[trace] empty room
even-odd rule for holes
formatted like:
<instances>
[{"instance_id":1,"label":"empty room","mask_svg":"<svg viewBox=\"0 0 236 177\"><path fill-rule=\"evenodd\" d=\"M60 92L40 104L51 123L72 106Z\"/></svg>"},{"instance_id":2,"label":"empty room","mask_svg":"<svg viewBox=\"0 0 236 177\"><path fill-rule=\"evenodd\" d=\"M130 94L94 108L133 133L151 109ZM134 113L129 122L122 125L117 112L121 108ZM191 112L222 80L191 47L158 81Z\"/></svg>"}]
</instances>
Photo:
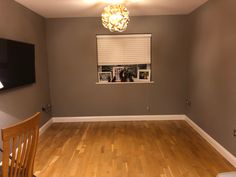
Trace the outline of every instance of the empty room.
<instances>
[{"instance_id":1,"label":"empty room","mask_svg":"<svg viewBox=\"0 0 236 177\"><path fill-rule=\"evenodd\" d=\"M0 152L0 177L236 177L236 28L236 0L59 0L0 0Z\"/></svg>"}]
</instances>

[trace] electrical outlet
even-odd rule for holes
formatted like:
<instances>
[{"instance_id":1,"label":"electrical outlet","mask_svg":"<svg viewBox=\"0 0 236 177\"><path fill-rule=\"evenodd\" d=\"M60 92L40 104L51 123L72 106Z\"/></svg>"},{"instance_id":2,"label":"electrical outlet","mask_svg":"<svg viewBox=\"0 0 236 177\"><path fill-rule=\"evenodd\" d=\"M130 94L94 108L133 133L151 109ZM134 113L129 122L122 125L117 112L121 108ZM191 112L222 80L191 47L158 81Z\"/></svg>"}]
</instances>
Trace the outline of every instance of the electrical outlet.
<instances>
[{"instance_id":1,"label":"electrical outlet","mask_svg":"<svg viewBox=\"0 0 236 177\"><path fill-rule=\"evenodd\" d=\"M47 104L42 106L42 111L47 112L45 113L50 113L52 110L52 105L51 104Z\"/></svg>"},{"instance_id":2,"label":"electrical outlet","mask_svg":"<svg viewBox=\"0 0 236 177\"><path fill-rule=\"evenodd\" d=\"M192 104L190 99L186 98L185 100L185 104L190 107L191 105Z\"/></svg>"},{"instance_id":3,"label":"electrical outlet","mask_svg":"<svg viewBox=\"0 0 236 177\"><path fill-rule=\"evenodd\" d=\"M234 129L233 134L236 138L236 129Z\"/></svg>"},{"instance_id":4,"label":"electrical outlet","mask_svg":"<svg viewBox=\"0 0 236 177\"><path fill-rule=\"evenodd\" d=\"M146 109L149 113L150 111L150 106L147 106Z\"/></svg>"}]
</instances>

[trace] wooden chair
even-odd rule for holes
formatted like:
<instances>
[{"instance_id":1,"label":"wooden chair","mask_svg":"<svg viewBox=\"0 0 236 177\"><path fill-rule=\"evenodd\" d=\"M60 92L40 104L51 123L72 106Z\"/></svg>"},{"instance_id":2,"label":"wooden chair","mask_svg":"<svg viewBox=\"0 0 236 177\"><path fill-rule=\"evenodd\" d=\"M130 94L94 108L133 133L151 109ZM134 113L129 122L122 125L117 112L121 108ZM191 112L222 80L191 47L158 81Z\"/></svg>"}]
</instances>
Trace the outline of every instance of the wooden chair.
<instances>
[{"instance_id":1,"label":"wooden chair","mask_svg":"<svg viewBox=\"0 0 236 177\"><path fill-rule=\"evenodd\" d=\"M34 162L39 134L39 127L40 113L36 113L35 115L17 124L7 128L2 129L3 152L2 161L2 177L32 177L33 175L33 170ZM9 156L11 156L11 160L10 161Z\"/></svg>"}]
</instances>

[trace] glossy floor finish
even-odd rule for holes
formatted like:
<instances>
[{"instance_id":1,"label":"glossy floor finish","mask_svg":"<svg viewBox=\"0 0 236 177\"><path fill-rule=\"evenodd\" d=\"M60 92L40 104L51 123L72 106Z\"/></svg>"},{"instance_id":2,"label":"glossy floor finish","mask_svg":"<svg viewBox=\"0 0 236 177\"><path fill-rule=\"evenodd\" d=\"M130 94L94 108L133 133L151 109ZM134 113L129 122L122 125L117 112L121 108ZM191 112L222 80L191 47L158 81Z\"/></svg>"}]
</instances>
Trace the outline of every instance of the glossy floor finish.
<instances>
[{"instance_id":1,"label":"glossy floor finish","mask_svg":"<svg viewBox=\"0 0 236 177\"><path fill-rule=\"evenodd\" d=\"M141 122L110 122L88 123L69 123L53 124L40 138L35 165L35 173L37 177L214 177L220 172L236 170L204 140L184 121L143 121Z\"/></svg>"}]
</instances>

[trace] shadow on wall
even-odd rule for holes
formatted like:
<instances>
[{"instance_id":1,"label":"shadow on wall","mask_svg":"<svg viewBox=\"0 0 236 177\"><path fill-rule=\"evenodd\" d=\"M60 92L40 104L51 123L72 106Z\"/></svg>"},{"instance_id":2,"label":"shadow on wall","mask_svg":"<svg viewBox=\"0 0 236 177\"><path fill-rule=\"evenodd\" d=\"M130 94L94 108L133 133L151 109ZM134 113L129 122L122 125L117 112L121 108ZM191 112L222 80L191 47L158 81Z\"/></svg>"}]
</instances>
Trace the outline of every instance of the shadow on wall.
<instances>
[{"instance_id":1,"label":"shadow on wall","mask_svg":"<svg viewBox=\"0 0 236 177\"><path fill-rule=\"evenodd\" d=\"M31 99L24 96L20 96L22 98L19 98L19 95L16 97L12 96L13 95L17 96L16 92L12 91L11 96L13 97L9 97L8 94L6 94L3 92L0 93L1 94L0 97L0 128L6 127L13 124L25 119L25 118L29 117L35 113L36 112L38 112L38 110L37 110L32 109L32 107L36 107L32 104L29 109L29 104L25 104L25 101L23 100L27 100ZM34 112L29 112L29 110L31 110L31 111L34 110ZM7 90L6 93L8 92Z\"/></svg>"},{"instance_id":2,"label":"shadow on wall","mask_svg":"<svg viewBox=\"0 0 236 177\"><path fill-rule=\"evenodd\" d=\"M20 118L17 118L12 115L9 114L0 110L0 126L1 128L5 127L9 127L8 126L18 122L20 121Z\"/></svg>"},{"instance_id":3,"label":"shadow on wall","mask_svg":"<svg viewBox=\"0 0 236 177\"><path fill-rule=\"evenodd\" d=\"M17 122L19 122L19 119L15 117L14 116L4 112L0 110L0 127L3 128L8 126ZM2 148L2 139L0 142L0 148ZM0 132L0 137L1 135L1 130ZM0 155L0 160L1 158L1 153Z\"/></svg>"},{"instance_id":4,"label":"shadow on wall","mask_svg":"<svg viewBox=\"0 0 236 177\"><path fill-rule=\"evenodd\" d=\"M50 101L45 99L42 95L46 95L46 93L44 94L39 94L40 92L43 93L38 86L39 84L37 83L33 84L15 88L8 90L0 91L0 128L6 127L13 124L26 119L27 118L31 116L37 112L41 112L41 109L44 103L45 104L50 103ZM43 125L46 121L48 121L51 116L51 115L46 113L42 113L41 116L41 124L39 125Z\"/></svg>"}]
</instances>

